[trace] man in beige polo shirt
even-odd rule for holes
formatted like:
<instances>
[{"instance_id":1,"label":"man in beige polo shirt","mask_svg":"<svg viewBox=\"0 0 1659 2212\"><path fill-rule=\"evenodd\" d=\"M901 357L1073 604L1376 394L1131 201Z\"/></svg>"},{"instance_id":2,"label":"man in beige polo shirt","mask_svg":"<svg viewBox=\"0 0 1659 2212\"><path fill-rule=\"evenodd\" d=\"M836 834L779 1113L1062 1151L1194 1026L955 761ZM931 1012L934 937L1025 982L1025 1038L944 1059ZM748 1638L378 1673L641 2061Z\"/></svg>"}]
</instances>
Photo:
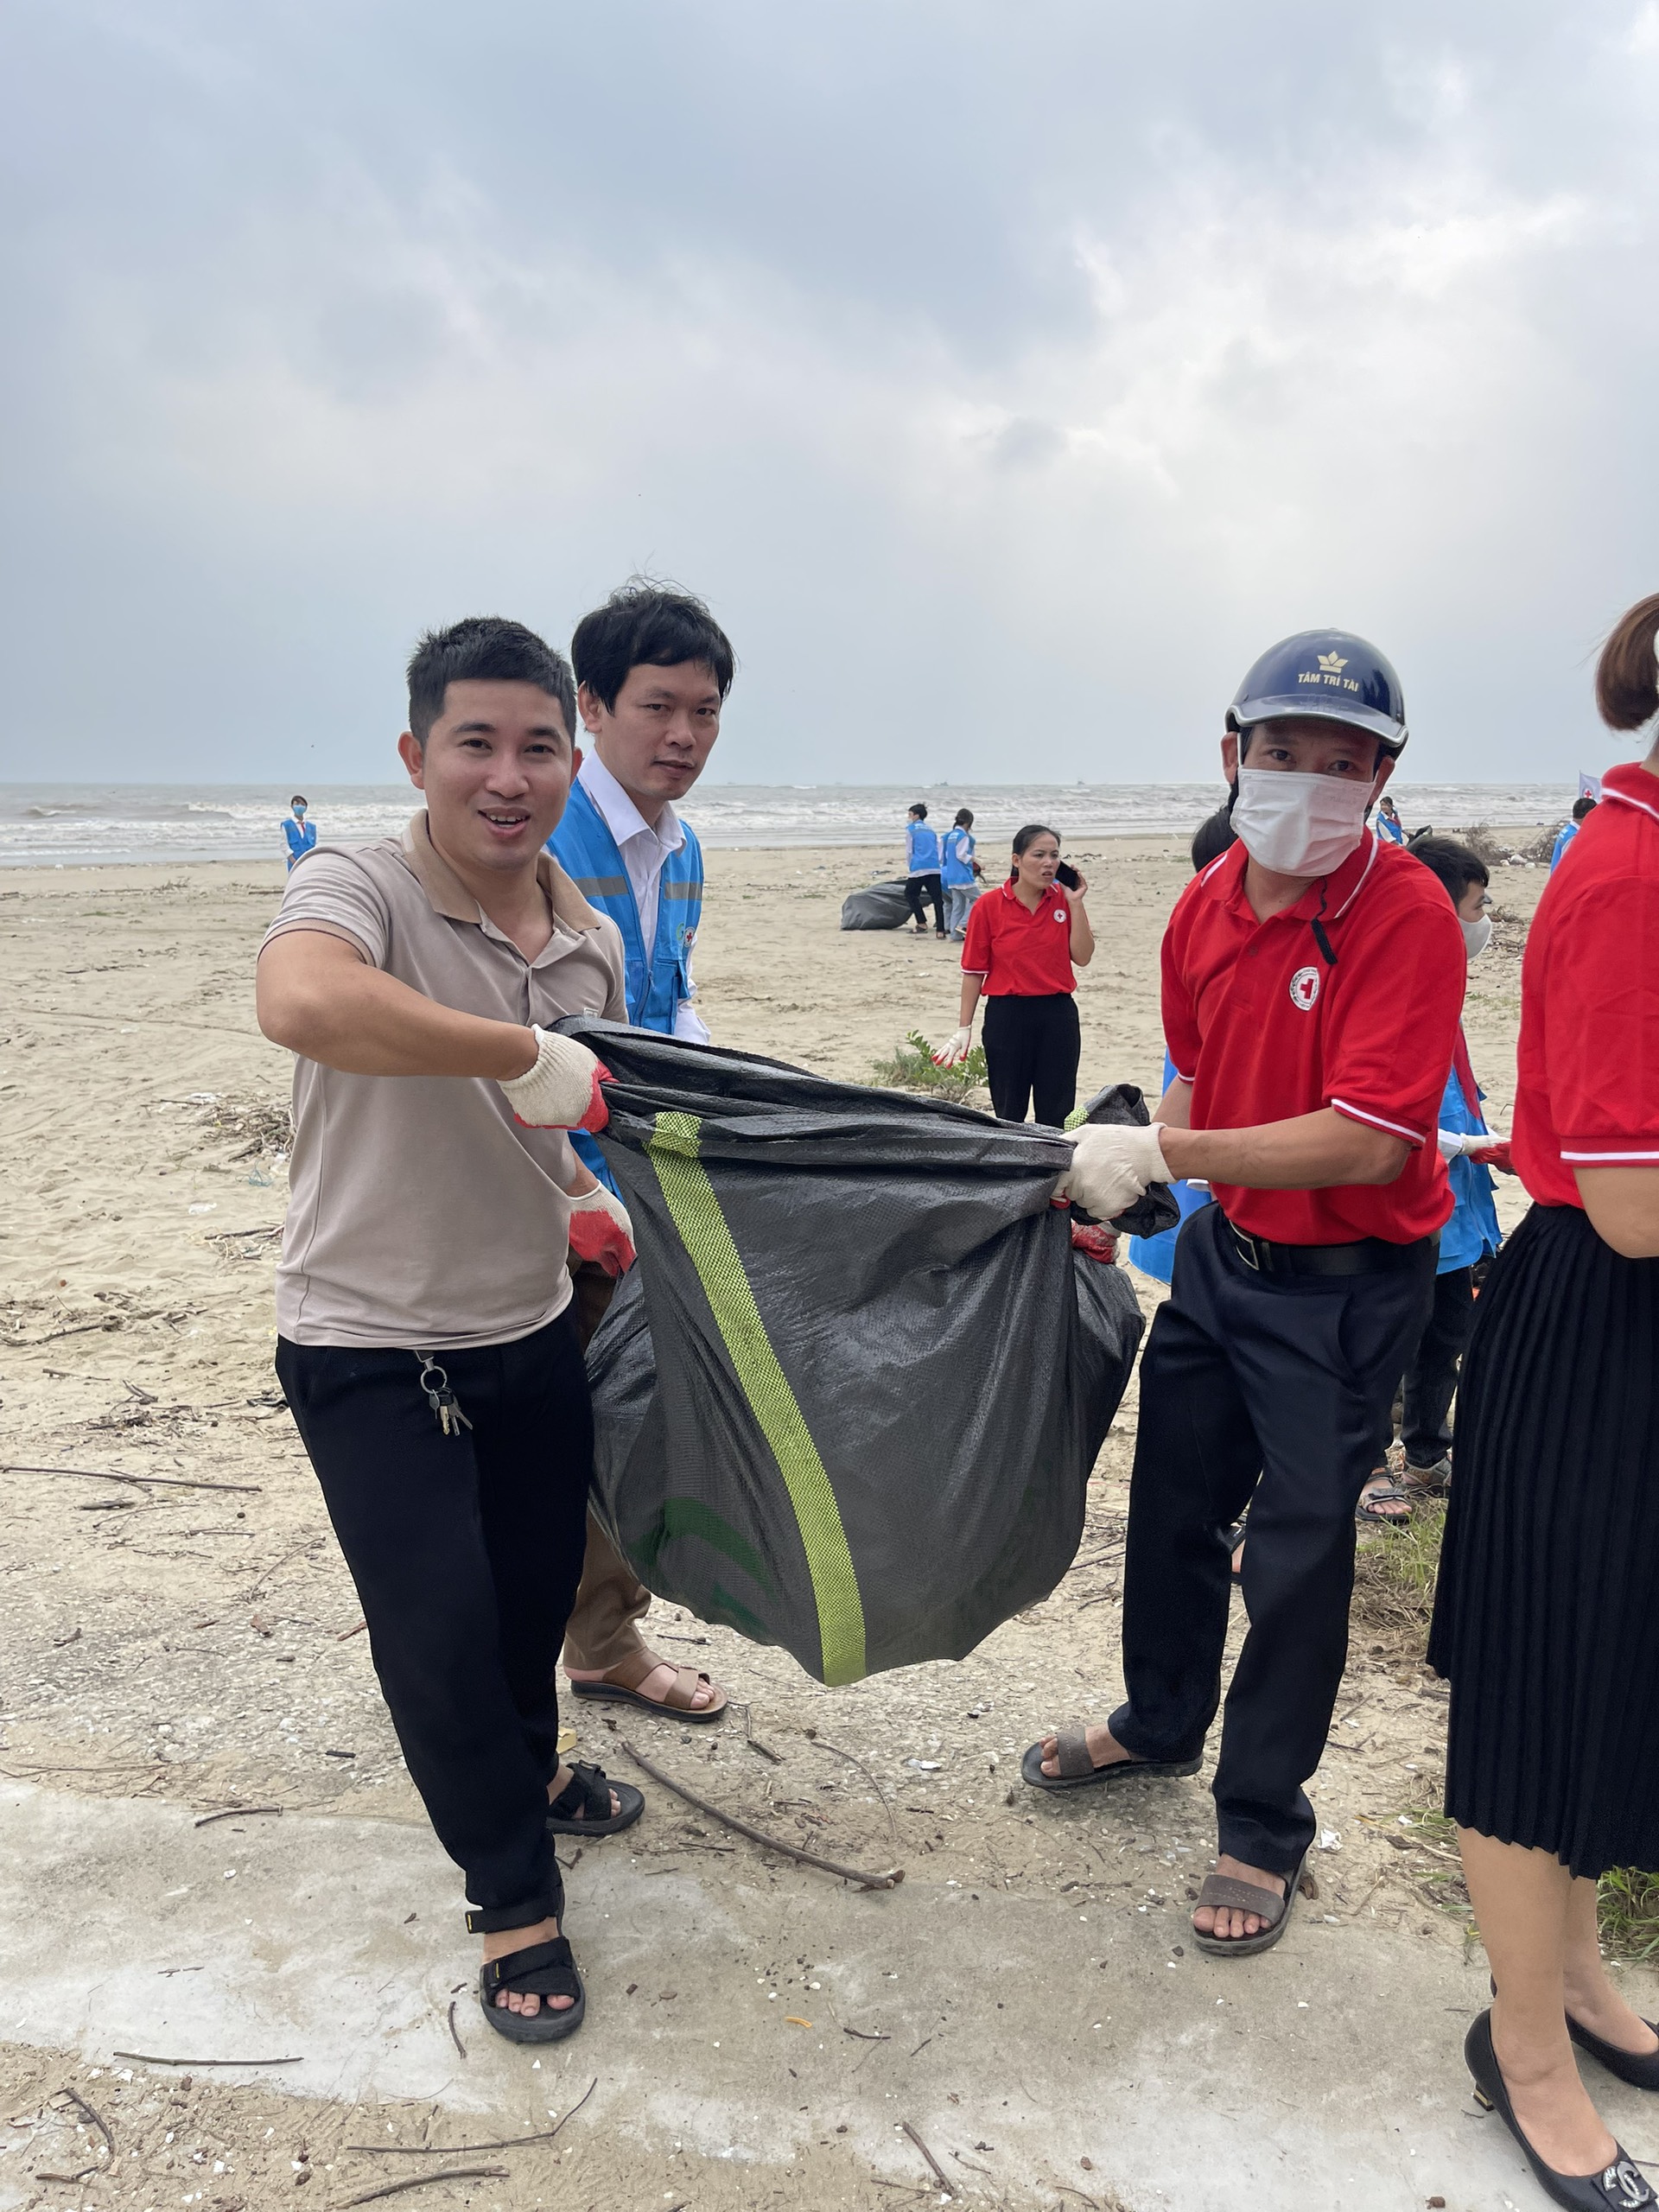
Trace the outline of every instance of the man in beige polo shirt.
<instances>
[{"instance_id":1,"label":"man in beige polo shirt","mask_svg":"<svg viewBox=\"0 0 1659 2212\"><path fill-rule=\"evenodd\" d=\"M592 1449L591 1408L572 1315L567 1249L619 1269L633 1258L626 1211L574 1156L565 1130L603 1125L597 1060L545 1026L582 1011L625 1019L621 940L542 849L563 810L575 760L574 680L564 659L521 626L489 617L424 638L409 665L410 722L398 750L426 804L401 836L353 851L319 847L296 867L259 958L257 1004L264 1033L297 1054L290 1205L277 1281L278 1374L359 1594L378 1673L409 1769L441 1840L466 1876L469 1927L486 1938L480 1996L490 2024L518 2042L555 2040L580 2025L586 1999L558 1919L563 1902L552 1835L611 1834L639 1816L640 1792L559 1758L556 1664L582 1569Z\"/></svg>"}]
</instances>

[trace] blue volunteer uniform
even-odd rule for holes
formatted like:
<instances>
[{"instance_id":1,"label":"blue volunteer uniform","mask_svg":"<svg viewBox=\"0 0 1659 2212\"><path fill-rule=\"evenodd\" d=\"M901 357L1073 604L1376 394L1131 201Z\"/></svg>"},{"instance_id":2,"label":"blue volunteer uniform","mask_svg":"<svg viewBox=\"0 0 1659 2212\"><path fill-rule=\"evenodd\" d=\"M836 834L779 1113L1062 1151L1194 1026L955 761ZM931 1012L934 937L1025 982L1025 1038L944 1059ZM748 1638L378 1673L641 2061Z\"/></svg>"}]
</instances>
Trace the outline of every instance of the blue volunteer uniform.
<instances>
[{"instance_id":1,"label":"blue volunteer uniform","mask_svg":"<svg viewBox=\"0 0 1659 2212\"><path fill-rule=\"evenodd\" d=\"M317 841L317 830L315 822L308 818L303 821L291 816L283 822L283 826L289 850L287 866L290 872L299 859L315 847Z\"/></svg>"},{"instance_id":2,"label":"blue volunteer uniform","mask_svg":"<svg viewBox=\"0 0 1659 2212\"><path fill-rule=\"evenodd\" d=\"M1549 866L1552 874L1559 864L1571 843L1578 835L1580 825L1577 821L1569 821L1558 833L1554 843Z\"/></svg>"},{"instance_id":3,"label":"blue volunteer uniform","mask_svg":"<svg viewBox=\"0 0 1659 2212\"><path fill-rule=\"evenodd\" d=\"M968 916L972 906L975 880L974 861L976 842L970 830L958 825L944 832L941 840L942 881L948 905L947 928L959 938L965 931Z\"/></svg>"},{"instance_id":4,"label":"blue volunteer uniform","mask_svg":"<svg viewBox=\"0 0 1659 2212\"><path fill-rule=\"evenodd\" d=\"M695 993L690 965L702 912L704 880L701 846L695 832L675 815L669 817L681 841L664 856L655 887L656 912L649 950L637 897L616 838L583 780L592 776L608 794L621 791L601 764L590 759L573 783L565 813L547 845L589 904L612 918L621 933L625 956L625 993L630 1024L664 1034L706 1039L707 1032L691 1011ZM613 1190L616 1187L594 1138L577 1130L570 1140L584 1164Z\"/></svg>"},{"instance_id":5,"label":"blue volunteer uniform","mask_svg":"<svg viewBox=\"0 0 1659 2212\"><path fill-rule=\"evenodd\" d=\"M925 874L938 872L941 863L939 836L925 822L912 822L907 825L906 843L906 867L908 874Z\"/></svg>"}]
</instances>

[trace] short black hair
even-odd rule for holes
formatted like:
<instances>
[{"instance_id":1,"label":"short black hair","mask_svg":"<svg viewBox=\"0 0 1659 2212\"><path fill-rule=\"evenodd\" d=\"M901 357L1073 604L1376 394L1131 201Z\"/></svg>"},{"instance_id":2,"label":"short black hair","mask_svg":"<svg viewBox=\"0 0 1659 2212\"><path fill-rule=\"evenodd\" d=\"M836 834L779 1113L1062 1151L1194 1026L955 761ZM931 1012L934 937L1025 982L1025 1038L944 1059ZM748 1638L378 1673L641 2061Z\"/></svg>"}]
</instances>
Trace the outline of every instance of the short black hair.
<instances>
[{"instance_id":1,"label":"short black hair","mask_svg":"<svg viewBox=\"0 0 1659 2212\"><path fill-rule=\"evenodd\" d=\"M1237 841L1237 834L1232 824L1230 800L1218 808L1200 824L1192 839L1191 848L1191 862L1195 873L1200 872Z\"/></svg>"},{"instance_id":2,"label":"short black hair","mask_svg":"<svg viewBox=\"0 0 1659 2212\"><path fill-rule=\"evenodd\" d=\"M693 594L637 575L612 593L603 606L582 618L572 634L571 657L577 679L611 712L631 670L639 665L669 667L691 662L707 668L724 699L734 677L736 658L730 643L705 604Z\"/></svg>"},{"instance_id":3,"label":"short black hair","mask_svg":"<svg viewBox=\"0 0 1659 2212\"><path fill-rule=\"evenodd\" d=\"M514 681L532 683L558 702L568 736L575 741L575 683L565 658L524 625L502 617L467 617L445 629L426 632L419 640L407 668L410 731L423 748L435 721L442 715L448 685L459 681Z\"/></svg>"},{"instance_id":4,"label":"short black hair","mask_svg":"<svg viewBox=\"0 0 1659 2212\"><path fill-rule=\"evenodd\" d=\"M296 794L290 800L290 809L300 807L308 807L308 802L304 796Z\"/></svg>"},{"instance_id":5,"label":"short black hair","mask_svg":"<svg viewBox=\"0 0 1659 2212\"><path fill-rule=\"evenodd\" d=\"M1431 834L1414 838L1407 849L1439 878L1455 906L1459 904L1471 882L1487 886L1491 879L1487 865L1471 848L1448 836Z\"/></svg>"},{"instance_id":6,"label":"short black hair","mask_svg":"<svg viewBox=\"0 0 1659 2212\"><path fill-rule=\"evenodd\" d=\"M1597 801L1592 794L1586 792L1581 794L1575 801L1572 810L1572 818L1576 822L1581 823L1596 806Z\"/></svg>"},{"instance_id":7,"label":"short black hair","mask_svg":"<svg viewBox=\"0 0 1659 2212\"><path fill-rule=\"evenodd\" d=\"M925 819L928 813L926 802L919 800L912 804L908 810L909 815Z\"/></svg>"}]
</instances>

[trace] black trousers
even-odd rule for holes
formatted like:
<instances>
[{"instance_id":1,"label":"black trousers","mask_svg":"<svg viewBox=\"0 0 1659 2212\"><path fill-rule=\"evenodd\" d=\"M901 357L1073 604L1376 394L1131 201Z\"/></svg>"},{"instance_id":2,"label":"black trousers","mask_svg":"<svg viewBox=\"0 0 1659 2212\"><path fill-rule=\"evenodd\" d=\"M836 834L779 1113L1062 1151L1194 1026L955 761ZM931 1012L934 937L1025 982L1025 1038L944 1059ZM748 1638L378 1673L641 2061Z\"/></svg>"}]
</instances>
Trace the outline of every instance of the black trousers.
<instances>
[{"instance_id":1,"label":"black trousers","mask_svg":"<svg viewBox=\"0 0 1659 2212\"><path fill-rule=\"evenodd\" d=\"M467 1897L497 1929L526 1925L562 1909L562 1885L546 1827L546 1786L558 1767L556 1666L582 1571L593 1442L591 1405L570 1313L518 1342L436 1354L472 1428L446 1437L426 1398L415 1351L303 1346L279 1339L276 1367L360 1599L376 1669L409 1770L443 1847L465 1874Z\"/></svg>"},{"instance_id":2,"label":"black trousers","mask_svg":"<svg viewBox=\"0 0 1659 2212\"><path fill-rule=\"evenodd\" d=\"M1220 1851L1266 1870L1287 1874L1298 1866L1316 1830L1304 1783L1320 1761L1345 1660L1358 1493L1372 1467L1401 1371L1429 1307L1438 1240L1411 1248L1409 1263L1389 1271L1342 1277L1270 1277L1255 1273L1240 1258L1218 1205L1189 1216L1176 1245L1170 1297L1155 1315L1143 1357L1125 1567L1123 1659L1128 1701L1110 1719L1114 1736L1135 1756L1166 1760L1198 1754L1217 1707L1230 1600L1229 1526L1251 1501L1243 1586L1249 1624L1228 1694L1216 1782Z\"/></svg>"},{"instance_id":3,"label":"black trousers","mask_svg":"<svg viewBox=\"0 0 1659 2212\"><path fill-rule=\"evenodd\" d=\"M1024 1123L1034 1094L1036 1122L1058 1128L1075 1106L1081 1032L1074 995L1068 992L1036 996L999 995L986 999L982 1036L994 1111L1000 1119Z\"/></svg>"},{"instance_id":4,"label":"black trousers","mask_svg":"<svg viewBox=\"0 0 1659 2212\"><path fill-rule=\"evenodd\" d=\"M1472 1328L1474 1312L1472 1268L1465 1267L1436 1276L1433 1306L1427 1323L1406 1369L1401 1434L1408 1463L1419 1469L1432 1467L1449 1451L1453 1439L1448 1414L1458 1384L1460 1361Z\"/></svg>"},{"instance_id":5,"label":"black trousers","mask_svg":"<svg viewBox=\"0 0 1659 2212\"><path fill-rule=\"evenodd\" d=\"M924 900L931 900L934 914L935 929L943 935L944 930L944 915L942 875L938 872L911 875L906 879L906 893L909 911L918 928L925 928Z\"/></svg>"}]
</instances>

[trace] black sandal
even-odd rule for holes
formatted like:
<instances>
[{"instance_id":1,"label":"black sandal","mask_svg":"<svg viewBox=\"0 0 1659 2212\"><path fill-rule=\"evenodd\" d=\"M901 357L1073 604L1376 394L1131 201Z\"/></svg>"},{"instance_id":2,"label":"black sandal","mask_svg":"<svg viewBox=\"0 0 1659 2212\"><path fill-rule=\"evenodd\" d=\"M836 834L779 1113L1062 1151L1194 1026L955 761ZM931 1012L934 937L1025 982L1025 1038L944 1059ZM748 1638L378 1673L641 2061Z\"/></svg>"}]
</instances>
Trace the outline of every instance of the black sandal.
<instances>
[{"instance_id":1,"label":"black sandal","mask_svg":"<svg viewBox=\"0 0 1659 2212\"><path fill-rule=\"evenodd\" d=\"M549 2043L566 2037L580 2028L585 2016L585 1992L568 1940L562 1936L555 1940L537 1943L483 1964L478 1986L480 2005L489 2024L503 2037L518 2043ZM534 2014L527 2016L493 2001L503 1992L547 1998L563 1995L575 2000L568 2008L554 2011L544 2001Z\"/></svg>"},{"instance_id":2,"label":"black sandal","mask_svg":"<svg viewBox=\"0 0 1659 2212\"><path fill-rule=\"evenodd\" d=\"M571 1783L550 1805L545 1826L550 1834L601 1837L625 1830L639 1819L644 1808L643 1792L629 1784L610 1781L597 1765L571 1762ZM620 1809L612 1815L609 1803L613 1790Z\"/></svg>"}]
</instances>

